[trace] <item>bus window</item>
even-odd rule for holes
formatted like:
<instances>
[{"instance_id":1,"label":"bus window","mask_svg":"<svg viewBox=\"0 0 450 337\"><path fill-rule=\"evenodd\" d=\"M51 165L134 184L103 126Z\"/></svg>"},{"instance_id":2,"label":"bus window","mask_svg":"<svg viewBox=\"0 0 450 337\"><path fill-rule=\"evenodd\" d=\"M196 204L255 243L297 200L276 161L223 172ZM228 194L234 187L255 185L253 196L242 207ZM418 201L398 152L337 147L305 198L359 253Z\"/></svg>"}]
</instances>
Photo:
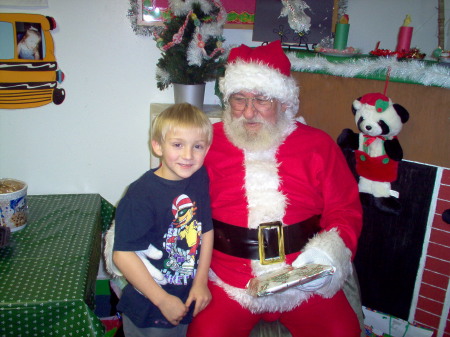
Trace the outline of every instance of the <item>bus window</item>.
<instances>
[{"instance_id":1,"label":"bus window","mask_svg":"<svg viewBox=\"0 0 450 337\"><path fill-rule=\"evenodd\" d=\"M0 22L0 59L13 59L15 54L15 51L14 32L12 23L6 22Z\"/></svg>"},{"instance_id":2,"label":"bus window","mask_svg":"<svg viewBox=\"0 0 450 337\"><path fill-rule=\"evenodd\" d=\"M16 22L17 46L17 54L19 59L40 60L44 59L42 44L44 40L42 35L42 31L40 23L32 23Z\"/></svg>"}]
</instances>

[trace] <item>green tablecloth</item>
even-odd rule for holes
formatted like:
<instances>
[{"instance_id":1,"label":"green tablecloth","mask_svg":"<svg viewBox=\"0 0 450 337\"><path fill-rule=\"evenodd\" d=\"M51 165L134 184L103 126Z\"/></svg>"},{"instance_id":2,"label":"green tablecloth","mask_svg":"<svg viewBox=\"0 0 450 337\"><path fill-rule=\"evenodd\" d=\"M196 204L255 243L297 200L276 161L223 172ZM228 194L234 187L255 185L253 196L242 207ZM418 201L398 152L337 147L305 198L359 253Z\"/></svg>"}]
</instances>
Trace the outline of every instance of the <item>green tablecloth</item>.
<instances>
[{"instance_id":1,"label":"green tablecloth","mask_svg":"<svg viewBox=\"0 0 450 337\"><path fill-rule=\"evenodd\" d=\"M99 194L79 194L75 195L44 195L28 196L29 216L28 224L23 230L13 233L10 244L0 249L0 336L46 336L103 336L104 327L94 313L95 284L101 252L101 232L107 221L102 216L102 209L105 213L104 201Z\"/></svg>"}]
</instances>

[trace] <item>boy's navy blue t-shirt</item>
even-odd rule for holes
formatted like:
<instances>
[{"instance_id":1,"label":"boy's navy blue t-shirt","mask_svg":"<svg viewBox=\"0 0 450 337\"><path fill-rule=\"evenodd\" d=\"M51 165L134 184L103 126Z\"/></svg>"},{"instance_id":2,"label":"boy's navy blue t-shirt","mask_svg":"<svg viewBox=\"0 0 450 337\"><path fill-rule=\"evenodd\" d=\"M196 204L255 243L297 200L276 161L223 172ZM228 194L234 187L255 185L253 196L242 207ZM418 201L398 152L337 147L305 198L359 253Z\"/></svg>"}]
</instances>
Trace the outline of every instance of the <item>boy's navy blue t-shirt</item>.
<instances>
[{"instance_id":1,"label":"boy's navy blue t-shirt","mask_svg":"<svg viewBox=\"0 0 450 337\"><path fill-rule=\"evenodd\" d=\"M118 204L115 221L116 225L114 251L133 251L146 250L151 244L164 253L160 260L148 259L152 264L164 274L168 284L162 286L167 292L180 298L183 302L187 300L197 268L197 262L200 252L200 235L212 229L212 224L209 195L209 182L206 170L203 166L189 178L177 181L166 180L154 174L154 170L150 170L129 186L127 192ZM117 308L130 318L136 326L141 328L150 327L173 328L172 324L168 322L157 307L148 299L139 293L132 285L128 284L124 289ZM180 323L187 324L191 322L194 302L188 313Z\"/></svg>"}]
</instances>

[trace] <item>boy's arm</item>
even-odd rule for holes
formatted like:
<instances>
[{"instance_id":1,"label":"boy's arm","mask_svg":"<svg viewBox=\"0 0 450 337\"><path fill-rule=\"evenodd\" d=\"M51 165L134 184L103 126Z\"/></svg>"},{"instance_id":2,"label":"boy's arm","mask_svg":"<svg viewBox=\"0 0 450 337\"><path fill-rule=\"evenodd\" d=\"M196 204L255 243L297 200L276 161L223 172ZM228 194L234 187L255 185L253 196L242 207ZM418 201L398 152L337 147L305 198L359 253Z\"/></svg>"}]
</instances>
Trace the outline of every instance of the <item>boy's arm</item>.
<instances>
[{"instance_id":1,"label":"boy's arm","mask_svg":"<svg viewBox=\"0 0 450 337\"><path fill-rule=\"evenodd\" d=\"M203 234L202 238L201 249L198 266L196 275L193 284L200 283L206 286L208 279L208 274L210 266L213 248L213 235L214 231L211 230Z\"/></svg>"},{"instance_id":2,"label":"boy's arm","mask_svg":"<svg viewBox=\"0 0 450 337\"><path fill-rule=\"evenodd\" d=\"M156 283L139 257L133 251L114 251L113 256L113 260L115 264L120 270L129 282L156 306L170 323L177 326L181 320L186 314L188 311L188 307L177 297L169 294Z\"/></svg>"},{"instance_id":3,"label":"boy's arm","mask_svg":"<svg viewBox=\"0 0 450 337\"><path fill-rule=\"evenodd\" d=\"M189 296L186 302L186 306L189 307L194 300L195 302L195 307L193 315L194 317L201 311L210 303L211 299L211 294L209 290L207 285L208 279L208 274L210 266L211 259L213 247L213 230L210 230L202 235L201 249L198 266L197 270Z\"/></svg>"}]
</instances>

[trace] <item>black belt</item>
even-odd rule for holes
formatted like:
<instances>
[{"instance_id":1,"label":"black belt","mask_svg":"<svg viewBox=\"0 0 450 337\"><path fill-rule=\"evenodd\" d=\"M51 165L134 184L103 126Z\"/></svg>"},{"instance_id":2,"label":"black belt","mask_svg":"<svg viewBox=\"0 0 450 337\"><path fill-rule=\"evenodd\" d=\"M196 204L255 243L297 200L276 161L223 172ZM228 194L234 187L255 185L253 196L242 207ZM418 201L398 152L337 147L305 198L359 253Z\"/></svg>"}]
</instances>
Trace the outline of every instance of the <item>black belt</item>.
<instances>
[{"instance_id":1,"label":"black belt","mask_svg":"<svg viewBox=\"0 0 450 337\"><path fill-rule=\"evenodd\" d=\"M213 219L214 229L214 249L229 255L247 259L255 260L259 259L263 264L269 264L284 261L284 256L293 253L300 252L310 238L320 231L319 221L320 217L317 215L298 223L284 226L279 221L275 222L260 224L258 228L252 229L232 225Z\"/></svg>"}]
</instances>

